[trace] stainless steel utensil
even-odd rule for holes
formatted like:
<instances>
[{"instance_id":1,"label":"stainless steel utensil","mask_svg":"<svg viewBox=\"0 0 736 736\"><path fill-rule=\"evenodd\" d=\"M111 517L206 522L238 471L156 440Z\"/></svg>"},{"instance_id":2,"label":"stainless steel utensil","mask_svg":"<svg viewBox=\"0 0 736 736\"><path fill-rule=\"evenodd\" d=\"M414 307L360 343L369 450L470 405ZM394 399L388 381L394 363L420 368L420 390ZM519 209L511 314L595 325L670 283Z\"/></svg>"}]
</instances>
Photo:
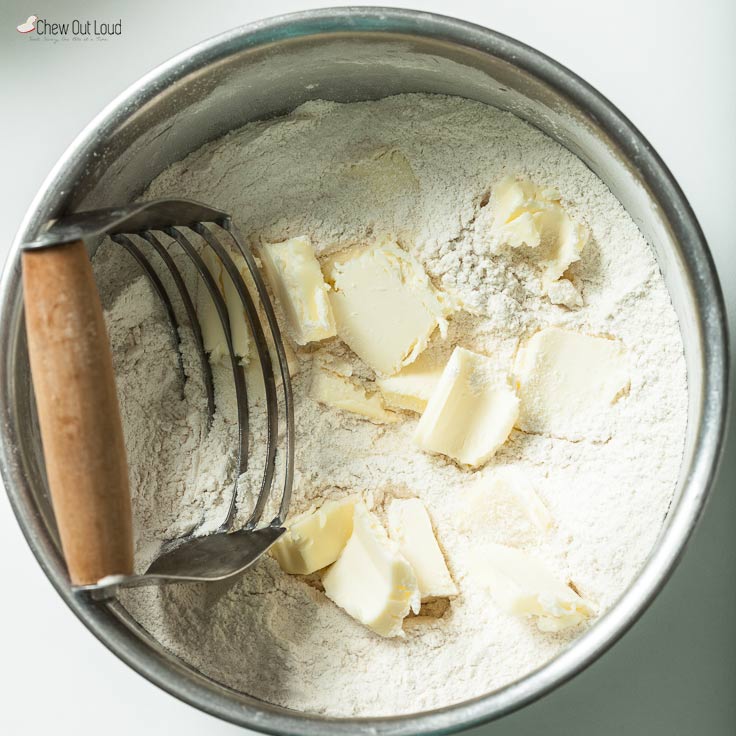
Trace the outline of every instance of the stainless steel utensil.
<instances>
[{"instance_id":1,"label":"stainless steel utensil","mask_svg":"<svg viewBox=\"0 0 736 736\"><path fill-rule=\"evenodd\" d=\"M254 563L284 532L283 524L291 497L294 445L292 392L285 351L274 312L251 251L240 239L228 214L187 200L160 200L130 206L82 212L48 224L36 239L23 245L23 274L29 353L50 489L70 577L76 590L92 591L97 597L110 597L118 587L174 582L219 580L241 572ZM226 518L214 534L170 540L144 575L134 575L130 504L124 445L109 348L101 308L84 242L107 234L134 258L165 306L179 354L181 377L185 381L176 309L154 265L135 241L148 242L160 266L169 271L193 335L206 385L209 422L215 407L213 380L194 304L168 248L180 248L190 260L211 296L224 331L235 387L238 427L238 442L235 481ZM235 353L226 303L192 239L201 239L200 247L212 249L233 282L242 303L258 355L264 380L267 414L267 448L261 488L245 528L230 532L237 505L237 481L248 465L248 400L244 371ZM286 427L284 480L277 514L267 525L259 527L275 478L279 414L276 373L256 302L260 303L278 362ZM219 237L223 233L243 256L253 283L255 298Z\"/></svg>"}]
</instances>

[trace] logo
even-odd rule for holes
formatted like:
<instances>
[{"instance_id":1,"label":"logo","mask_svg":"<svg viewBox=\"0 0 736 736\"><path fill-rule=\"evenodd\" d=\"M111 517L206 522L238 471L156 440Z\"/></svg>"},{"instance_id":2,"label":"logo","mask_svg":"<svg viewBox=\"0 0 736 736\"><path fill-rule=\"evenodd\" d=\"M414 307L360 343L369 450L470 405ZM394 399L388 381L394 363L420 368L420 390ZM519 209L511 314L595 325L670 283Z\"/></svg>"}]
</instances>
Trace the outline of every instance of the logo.
<instances>
[{"instance_id":1,"label":"logo","mask_svg":"<svg viewBox=\"0 0 736 736\"><path fill-rule=\"evenodd\" d=\"M32 32L32 31L36 30L36 23L39 17L35 15L31 15L25 22L17 26L16 29L18 32L23 34Z\"/></svg>"},{"instance_id":2,"label":"logo","mask_svg":"<svg viewBox=\"0 0 736 736\"><path fill-rule=\"evenodd\" d=\"M30 41L40 41L44 40L54 42L104 41L114 37L122 35L122 19L113 20L85 19L75 18L71 20L58 21L31 15L27 20L16 27L17 31L22 34L29 34Z\"/></svg>"}]
</instances>

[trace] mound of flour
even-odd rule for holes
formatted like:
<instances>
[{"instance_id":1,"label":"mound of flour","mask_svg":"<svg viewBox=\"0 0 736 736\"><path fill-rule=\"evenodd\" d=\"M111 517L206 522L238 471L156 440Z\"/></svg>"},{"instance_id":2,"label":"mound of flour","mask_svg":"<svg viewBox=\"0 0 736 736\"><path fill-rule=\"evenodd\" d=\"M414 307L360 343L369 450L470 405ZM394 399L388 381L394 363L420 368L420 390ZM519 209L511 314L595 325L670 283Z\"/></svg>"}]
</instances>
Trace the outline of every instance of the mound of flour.
<instances>
[{"instance_id":1,"label":"mound of flour","mask_svg":"<svg viewBox=\"0 0 736 736\"><path fill-rule=\"evenodd\" d=\"M412 448L413 415L397 425L378 426L316 404L307 397L311 364L317 359L347 363L358 378L371 379L370 372L336 340L298 351L295 377L297 468L293 513L319 500L363 491L380 514L391 497L419 496L427 506L461 594L441 617L407 620L405 639L382 639L356 623L312 585L286 574L268 557L239 579L220 584L128 590L121 597L129 612L163 645L211 678L266 701L301 710L338 716L391 715L447 705L507 684L550 659L581 631L544 635L533 623L503 614L465 571L467 554L486 539L521 545L542 558L603 613L634 578L656 539L675 487L686 429L686 372L677 320L650 247L612 193L576 157L513 115L458 98L412 95L356 104L307 103L283 119L251 124L203 147L159 175L146 196L175 196L203 200L231 213L246 236L274 240L309 234L319 254L389 234L418 257L435 283L466 305L453 319L447 343L436 340L432 350L448 352L454 343L490 355L508 366L521 339L550 324L620 338L629 353L631 392L611 413L612 436L607 442L570 442L516 431L488 465L475 474ZM169 328L148 286L117 248L103 245L94 262L111 336L129 458L135 517L137 565L145 568L164 539L216 527L228 504L233 483L235 432L232 391L226 370L217 370L218 410L211 428L207 429L203 388L191 350L185 350L186 386L182 389ZM527 176L539 185L557 187L567 210L591 229L591 241L568 275L583 296L584 306L573 310L551 304L542 292L537 271L518 251L508 253L491 242L488 196L493 184L507 174ZM529 475L556 522L553 530L539 540L517 531L511 523L479 528L467 519L465 494L478 477L510 464ZM242 522L256 484L246 476L241 483ZM263 443L258 409L252 427L255 456Z\"/></svg>"}]
</instances>

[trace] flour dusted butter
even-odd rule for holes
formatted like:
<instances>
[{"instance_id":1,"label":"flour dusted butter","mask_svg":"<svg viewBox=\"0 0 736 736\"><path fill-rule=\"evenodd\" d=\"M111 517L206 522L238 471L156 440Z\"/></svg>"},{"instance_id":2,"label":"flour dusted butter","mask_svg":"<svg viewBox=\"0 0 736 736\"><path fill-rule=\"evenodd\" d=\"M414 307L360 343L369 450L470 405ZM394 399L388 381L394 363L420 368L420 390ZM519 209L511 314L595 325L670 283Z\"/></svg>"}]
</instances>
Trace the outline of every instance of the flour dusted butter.
<instances>
[{"instance_id":1,"label":"flour dusted butter","mask_svg":"<svg viewBox=\"0 0 736 736\"><path fill-rule=\"evenodd\" d=\"M222 274L222 283L225 300L228 312L229 321L235 354L246 361L250 359L251 354L252 340L250 328L242 301L232 280L224 268ZM250 273L244 258L241 254L231 254L232 259L243 281L247 285L250 279Z\"/></svg>"},{"instance_id":2,"label":"flour dusted butter","mask_svg":"<svg viewBox=\"0 0 736 736\"><path fill-rule=\"evenodd\" d=\"M584 225L574 222L560 204L558 191L551 188L542 189L529 180L505 177L494 187L491 202L494 215L494 226L503 242L512 247L526 246L535 250L537 260L543 272L543 283L547 286L561 278L566 269L578 259L589 238L589 231ZM569 293L563 297L568 301L578 301Z\"/></svg>"},{"instance_id":3,"label":"flour dusted butter","mask_svg":"<svg viewBox=\"0 0 736 736\"><path fill-rule=\"evenodd\" d=\"M535 618L538 628L543 631L552 632L559 631L579 624L594 613L592 605L564 583L557 579L540 560L518 549L498 544L489 544L481 547L474 553L472 572L488 589L497 605L506 613Z\"/></svg>"},{"instance_id":4,"label":"flour dusted butter","mask_svg":"<svg viewBox=\"0 0 736 736\"><path fill-rule=\"evenodd\" d=\"M446 366L415 429L414 440L421 449L446 455L464 464L476 467L486 462L507 439L517 419L519 402L514 392L503 379L498 376L489 358L457 346Z\"/></svg>"},{"instance_id":5,"label":"flour dusted butter","mask_svg":"<svg viewBox=\"0 0 736 736\"><path fill-rule=\"evenodd\" d=\"M324 281L321 270L308 237L297 237L278 243L263 243L260 250L265 271L278 300L286 317L290 334L298 345L302 345L334 336L336 332L335 322L327 292L328 288Z\"/></svg>"},{"instance_id":6,"label":"flour dusted butter","mask_svg":"<svg viewBox=\"0 0 736 736\"><path fill-rule=\"evenodd\" d=\"M555 521L524 471L515 467L502 467L494 470L491 474L479 478L461 498L459 513L462 526L475 535L491 536L494 541L512 544L536 543L553 525Z\"/></svg>"},{"instance_id":7,"label":"flour dusted butter","mask_svg":"<svg viewBox=\"0 0 736 736\"><path fill-rule=\"evenodd\" d=\"M388 514L388 525L391 539L398 543L400 551L412 567L416 576L422 600L440 597L452 597L457 595L458 591L452 579L442 552L436 539L428 513L420 499L394 499L389 507Z\"/></svg>"},{"instance_id":8,"label":"flour dusted butter","mask_svg":"<svg viewBox=\"0 0 736 736\"><path fill-rule=\"evenodd\" d=\"M336 501L327 501L319 508L310 510L293 518L287 525L287 530L271 548L271 553L285 572L292 574L309 574L332 564L339 556L353 532L353 516L354 508L359 499L354 496Z\"/></svg>"},{"instance_id":9,"label":"flour dusted butter","mask_svg":"<svg viewBox=\"0 0 736 736\"><path fill-rule=\"evenodd\" d=\"M201 255L206 267L224 298L235 355L246 361L250 359L252 339L249 326L243 305L232 280L214 251L206 246ZM218 362L228 355L225 333L213 300L203 280L200 277L197 288L197 312L205 350L213 362ZM248 284L249 272L242 254L229 253L244 282Z\"/></svg>"},{"instance_id":10,"label":"flour dusted butter","mask_svg":"<svg viewBox=\"0 0 736 736\"><path fill-rule=\"evenodd\" d=\"M223 358L227 353L225 333L213 300L207 288L203 279L199 278L197 284L197 303L196 308L205 350L209 355L212 361L216 362ZM220 261L210 248L206 248L202 254L202 258L218 289L222 291L222 265Z\"/></svg>"},{"instance_id":11,"label":"flour dusted butter","mask_svg":"<svg viewBox=\"0 0 736 736\"><path fill-rule=\"evenodd\" d=\"M439 358L429 351L423 353L413 362L403 368L395 375L384 377L379 377L376 382L384 398L389 406L419 413L423 412L432 393L441 376L444 364Z\"/></svg>"},{"instance_id":12,"label":"flour dusted butter","mask_svg":"<svg viewBox=\"0 0 736 736\"><path fill-rule=\"evenodd\" d=\"M449 299L434 288L419 262L395 243L387 243L350 249L339 252L324 264L324 273L332 289L329 295L337 326L337 334L359 357L379 374L392 375L415 360L427 346L430 337L437 327L442 336L446 336L447 318L450 311Z\"/></svg>"},{"instance_id":13,"label":"flour dusted butter","mask_svg":"<svg viewBox=\"0 0 736 736\"><path fill-rule=\"evenodd\" d=\"M328 369L317 366L313 371L310 389L310 397L319 402L341 410L357 414L375 423L392 423L398 421L398 415L386 409L381 396L379 392L369 392L358 383L349 377L340 375Z\"/></svg>"},{"instance_id":14,"label":"flour dusted butter","mask_svg":"<svg viewBox=\"0 0 736 736\"><path fill-rule=\"evenodd\" d=\"M404 618L412 611L418 614L420 607L420 593L416 576L410 564L400 552L397 544L389 539L379 520L361 504L357 504L354 511L352 534L337 560L321 577L326 595L351 616L381 636L388 637L405 636L402 627Z\"/></svg>"},{"instance_id":15,"label":"flour dusted butter","mask_svg":"<svg viewBox=\"0 0 736 736\"><path fill-rule=\"evenodd\" d=\"M258 355L252 355L246 367L246 381L248 393L248 400L251 405L260 404L266 401L265 386L262 367ZM276 388L280 389L282 385L282 378L277 354L269 330L265 330L265 336L271 358ZM288 372L291 377L298 373L300 368L299 360L287 340L282 340Z\"/></svg>"},{"instance_id":16,"label":"flour dusted butter","mask_svg":"<svg viewBox=\"0 0 736 736\"><path fill-rule=\"evenodd\" d=\"M625 349L618 340L592 336L568 330L552 327L541 330L530 338L520 349L515 360L514 373L521 403L517 426L524 431L545 434L574 441L583 439L604 440L610 436L607 419L613 403L629 388L629 375Z\"/></svg>"}]
</instances>

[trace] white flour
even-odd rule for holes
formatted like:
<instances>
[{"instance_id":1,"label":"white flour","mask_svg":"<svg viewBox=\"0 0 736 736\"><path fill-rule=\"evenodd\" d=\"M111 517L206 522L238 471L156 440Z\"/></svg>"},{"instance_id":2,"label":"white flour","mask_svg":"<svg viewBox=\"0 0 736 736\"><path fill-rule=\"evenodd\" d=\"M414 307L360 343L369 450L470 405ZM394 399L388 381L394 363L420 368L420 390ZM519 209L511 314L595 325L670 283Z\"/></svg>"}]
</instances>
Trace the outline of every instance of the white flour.
<instances>
[{"instance_id":1,"label":"white flour","mask_svg":"<svg viewBox=\"0 0 736 736\"><path fill-rule=\"evenodd\" d=\"M206 146L155 179L147 196L176 196L203 200L231 213L245 234L274 240L308 233L320 253L391 233L419 258L437 285L461 298L468 310L454 317L447 342L431 348L447 352L454 343L492 356L508 367L520 338L550 324L619 337L629 351L631 391L611 412L612 439L602 443L565 441L515 432L480 475L503 465L517 465L529 475L557 524L542 540L511 519L478 531L466 517L464 495L478 475L413 449L409 441L417 418L382 427L319 406L305 395L314 357L349 359L357 376L372 378L337 340L298 353L300 369L295 378L298 474L292 511L297 513L318 499L368 491L378 507L393 496L419 496L426 503L461 594L442 618L407 621L405 639L383 640L348 617L317 589L283 573L270 557L236 581L208 586L179 586L126 592L122 600L138 621L170 650L215 680L275 704L332 715L390 715L447 705L505 685L550 659L581 631L544 635L530 622L502 614L464 571L467 553L487 538L522 545L542 558L602 612L614 602L638 571L656 539L676 485L686 426L686 375L678 324L650 247L609 190L573 155L514 116L462 99L413 95L360 104L307 103L284 119L253 124ZM216 527L229 499L234 433L232 403L226 372L218 373L219 410L210 434L205 429L203 390L190 352L185 363L190 376L183 400L169 330L150 290L117 247L104 246L94 264L106 300L128 448L140 568L154 557L160 541L189 531L205 519L205 529ZM557 187L570 214L590 227L592 239L570 273L585 302L579 310L552 305L542 294L537 273L521 252L497 251L489 236L488 192L505 174L524 174L540 185ZM259 417L253 427L258 457ZM245 508L252 487L245 481Z\"/></svg>"}]
</instances>

